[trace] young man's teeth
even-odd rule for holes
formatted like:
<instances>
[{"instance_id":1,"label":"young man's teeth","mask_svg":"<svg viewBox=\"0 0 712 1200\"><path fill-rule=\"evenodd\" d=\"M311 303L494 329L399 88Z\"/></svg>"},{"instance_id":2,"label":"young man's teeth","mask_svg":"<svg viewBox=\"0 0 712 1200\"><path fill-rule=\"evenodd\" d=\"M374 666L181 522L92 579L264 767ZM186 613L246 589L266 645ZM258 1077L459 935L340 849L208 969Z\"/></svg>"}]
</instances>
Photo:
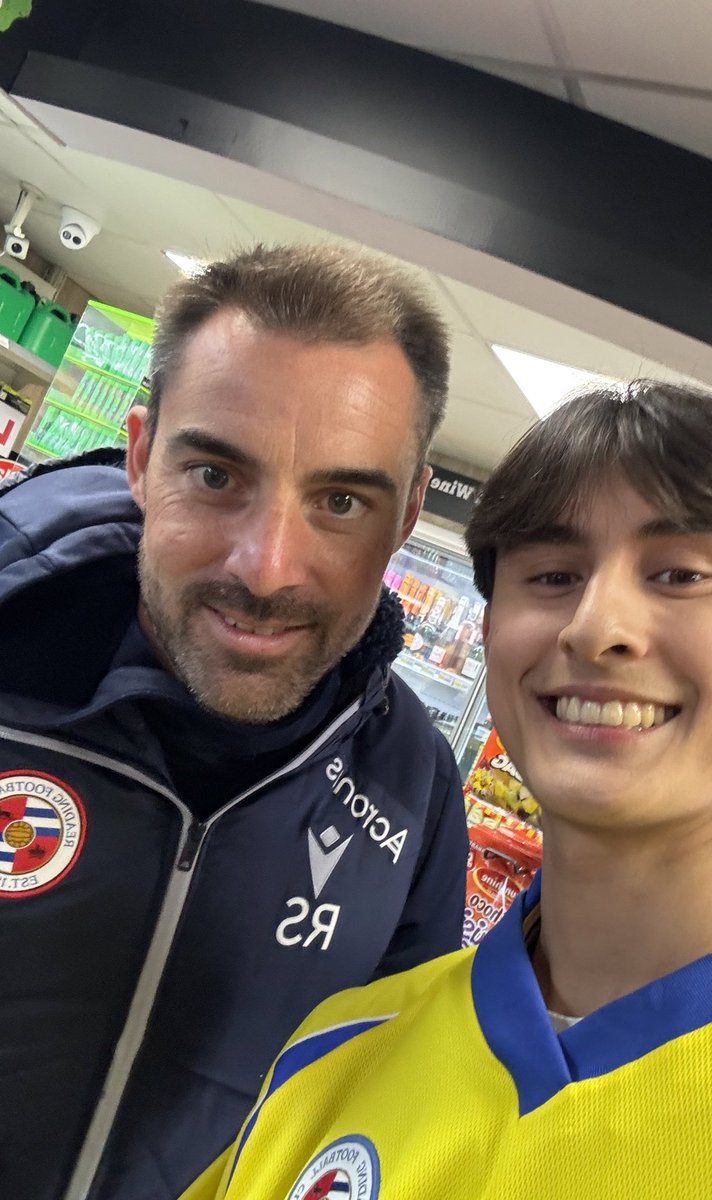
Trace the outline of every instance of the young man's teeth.
<instances>
[{"instance_id":1,"label":"young man's teeth","mask_svg":"<svg viewBox=\"0 0 712 1200\"><path fill-rule=\"evenodd\" d=\"M633 702L609 701L602 704L588 700L581 701L576 697L558 697L555 714L559 720L566 723L620 727L628 729L640 728L644 729L663 724L665 719L665 710L663 706L650 703L641 704Z\"/></svg>"}]
</instances>

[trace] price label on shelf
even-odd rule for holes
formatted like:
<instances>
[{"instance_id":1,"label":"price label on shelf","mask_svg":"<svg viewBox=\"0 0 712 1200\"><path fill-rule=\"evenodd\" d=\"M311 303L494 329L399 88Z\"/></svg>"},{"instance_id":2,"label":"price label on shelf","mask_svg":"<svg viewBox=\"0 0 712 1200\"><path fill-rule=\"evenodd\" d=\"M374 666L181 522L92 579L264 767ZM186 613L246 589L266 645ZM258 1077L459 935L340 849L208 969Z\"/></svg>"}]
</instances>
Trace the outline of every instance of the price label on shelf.
<instances>
[{"instance_id":1,"label":"price label on shelf","mask_svg":"<svg viewBox=\"0 0 712 1200\"><path fill-rule=\"evenodd\" d=\"M23 423L25 415L16 408L0 400L0 453L7 454L13 447L20 429Z\"/></svg>"}]
</instances>

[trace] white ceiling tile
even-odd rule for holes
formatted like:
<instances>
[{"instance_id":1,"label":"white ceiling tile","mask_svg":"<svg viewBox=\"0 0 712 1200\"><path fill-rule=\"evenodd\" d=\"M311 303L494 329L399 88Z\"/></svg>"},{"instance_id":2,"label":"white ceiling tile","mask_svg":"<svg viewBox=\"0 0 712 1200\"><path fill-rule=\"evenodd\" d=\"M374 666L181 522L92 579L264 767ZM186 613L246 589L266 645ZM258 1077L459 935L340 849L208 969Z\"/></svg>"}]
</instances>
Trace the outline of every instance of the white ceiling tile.
<instances>
[{"instance_id":1,"label":"white ceiling tile","mask_svg":"<svg viewBox=\"0 0 712 1200\"><path fill-rule=\"evenodd\" d=\"M641 80L652 80L710 88L710 63L712 59L712 4L707 0L606 0L547 0L559 22L572 62L576 69Z\"/></svg>"},{"instance_id":2,"label":"white ceiling tile","mask_svg":"<svg viewBox=\"0 0 712 1200\"><path fill-rule=\"evenodd\" d=\"M535 3L529 0L443 0L437 5L419 0L325 0L257 0L273 7L294 11L448 57L456 53L480 55L555 66L551 50Z\"/></svg>"},{"instance_id":3,"label":"white ceiling tile","mask_svg":"<svg viewBox=\"0 0 712 1200\"><path fill-rule=\"evenodd\" d=\"M490 344L497 344L565 363L590 372L621 377L640 374L639 365L642 359L619 347L546 316L457 281L440 277L448 292L452 294L483 342Z\"/></svg>"},{"instance_id":4,"label":"white ceiling tile","mask_svg":"<svg viewBox=\"0 0 712 1200\"><path fill-rule=\"evenodd\" d=\"M433 447L436 452L452 456L478 467L491 470L512 445L537 420L530 409L529 416L518 416L481 405L469 397L453 396L450 400L447 419L436 436Z\"/></svg>"},{"instance_id":5,"label":"white ceiling tile","mask_svg":"<svg viewBox=\"0 0 712 1200\"><path fill-rule=\"evenodd\" d=\"M433 272L429 274L428 281L433 292L433 297L447 322L451 331L471 336L476 333L476 327L469 319L467 313L449 286L449 280Z\"/></svg>"},{"instance_id":6,"label":"white ceiling tile","mask_svg":"<svg viewBox=\"0 0 712 1200\"><path fill-rule=\"evenodd\" d=\"M478 337L454 333L451 343L452 356L450 390L452 396L469 396L479 404L518 416L530 417L531 408L511 377L487 345Z\"/></svg>"},{"instance_id":7,"label":"white ceiling tile","mask_svg":"<svg viewBox=\"0 0 712 1200\"><path fill-rule=\"evenodd\" d=\"M337 237L326 230L230 196L220 196L221 202L247 232L251 240L263 242L272 245L286 242L299 243L328 240L346 243L347 239Z\"/></svg>"},{"instance_id":8,"label":"white ceiling tile","mask_svg":"<svg viewBox=\"0 0 712 1200\"><path fill-rule=\"evenodd\" d=\"M583 80L581 86L587 105L596 113L616 120L707 157L712 157L712 93L709 100L651 90Z\"/></svg>"},{"instance_id":9,"label":"white ceiling tile","mask_svg":"<svg viewBox=\"0 0 712 1200\"><path fill-rule=\"evenodd\" d=\"M219 199L210 192L182 181L164 181L150 172L74 150L69 150L66 157L73 171L85 181L87 192L96 198L105 227L117 234L139 242L183 251L201 258L220 257L233 242L240 243L244 238L244 230L239 227Z\"/></svg>"},{"instance_id":10,"label":"white ceiling tile","mask_svg":"<svg viewBox=\"0 0 712 1200\"><path fill-rule=\"evenodd\" d=\"M16 192L20 180L33 184L49 197L62 196L61 203L72 203L71 194L81 186L66 165L66 160L61 158L61 148L55 157L31 138L26 131L12 125L2 125L0 129L0 177L4 191L9 189Z\"/></svg>"}]
</instances>

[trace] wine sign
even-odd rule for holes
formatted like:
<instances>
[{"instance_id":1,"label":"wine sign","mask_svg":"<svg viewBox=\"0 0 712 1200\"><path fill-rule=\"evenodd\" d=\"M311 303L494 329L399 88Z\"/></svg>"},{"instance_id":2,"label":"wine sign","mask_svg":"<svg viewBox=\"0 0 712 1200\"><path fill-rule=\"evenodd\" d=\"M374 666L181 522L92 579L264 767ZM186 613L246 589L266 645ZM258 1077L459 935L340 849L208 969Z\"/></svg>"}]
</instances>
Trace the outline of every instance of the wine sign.
<instances>
[{"instance_id":1,"label":"wine sign","mask_svg":"<svg viewBox=\"0 0 712 1200\"><path fill-rule=\"evenodd\" d=\"M482 485L480 480L431 464L433 475L427 487L423 507L424 511L446 518L462 526L467 524L476 495Z\"/></svg>"}]
</instances>

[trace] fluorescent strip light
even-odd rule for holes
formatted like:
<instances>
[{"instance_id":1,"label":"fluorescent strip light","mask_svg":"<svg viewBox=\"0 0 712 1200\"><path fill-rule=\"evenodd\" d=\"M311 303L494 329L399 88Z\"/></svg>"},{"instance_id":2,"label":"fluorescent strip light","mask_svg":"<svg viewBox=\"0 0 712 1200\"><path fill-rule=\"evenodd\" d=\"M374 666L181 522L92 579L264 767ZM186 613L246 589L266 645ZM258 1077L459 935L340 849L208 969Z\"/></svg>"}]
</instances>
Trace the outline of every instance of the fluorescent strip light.
<instances>
[{"instance_id":1,"label":"fluorescent strip light","mask_svg":"<svg viewBox=\"0 0 712 1200\"><path fill-rule=\"evenodd\" d=\"M498 345L492 343L491 348L538 416L543 417L553 410L573 391L587 385L612 384L612 380L608 377L571 366Z\"/></svg>"},{"instance_id":2,"label":"fluorescent strip light","mask_svg":"<svg viewBox=\"0 0 712 1200\"><path fill-rule=\"evenodd\" d=\"M199 260L191 256L178 252L170 250L164 250L163 252L166 257L177 266L182 273L186 275L194 275L199 273L203 270L204 264Z\"/></svg>"}]
</instances>

